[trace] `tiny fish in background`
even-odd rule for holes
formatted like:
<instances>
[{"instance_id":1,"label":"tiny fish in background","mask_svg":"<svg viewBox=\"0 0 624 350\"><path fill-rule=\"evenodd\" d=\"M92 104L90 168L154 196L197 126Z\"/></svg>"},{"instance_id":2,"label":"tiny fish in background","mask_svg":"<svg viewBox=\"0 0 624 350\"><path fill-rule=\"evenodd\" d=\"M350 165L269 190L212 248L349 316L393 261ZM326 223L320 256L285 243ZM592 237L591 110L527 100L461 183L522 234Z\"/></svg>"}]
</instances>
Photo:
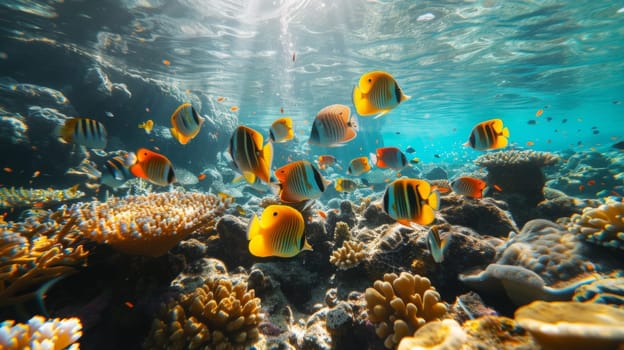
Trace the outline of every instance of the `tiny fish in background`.
<instances>
[{"instance_id":1,"label":"tiny fish in background","mask_svg":"<svg viewBox=\"0 0 624 350\"><path fill-rule=\"evenodd\" d=\"M203 123L205 122L205 119L200 116L192 106L190 103L183 103L173 113L170 119L171 119L172 128L170 130L173 137L180 143L184 145L197 136Z\"/></svg>"},{"instance_id":2,"label":"tiny fish in background","mask_svg":"<svg viewBox=\"0 0 624 350\"><path fill-rule=\"evenodd\" d=\"M536 117L540 117L544 112L544 110L542 109L540 109L536 111L535 115Z\"/></svg>"},{"instance_id":3,"label":"tiny fish in background","mask_svg":"<svg viewBox=\"0 0 624 350\"><path fill-rule=\"evenodd\" d=\"M336 164L341 170L342 168L337 165L337 161L335 157L330 155L320 155L319 157L318 155L317 163L319 167L319 169L324 170L328 167L333 165Z\"/></svg>"},{"instance_id":4,"label":"tiny fish in background","mask_svg":"<svg viewBox=\"0 0 624 350\"><path fill-rule=\"evenodd\" d=\"M411 154L416 152L416 151L412 146L408 146L405 150L406 153Z\"/></svg>"},{"instance_id":5,"label":"tiny fish in background","mask_svg":"<svg viewBox=\"0 0 624 350\"><path fill-rule=\"evenodd\" d=\"M359 187L360 187L356 182L351 180L342 178L339 178L335 180L334 184L334 188L339 192L353 192Z\"/></svg>"},{"instance_id":6,"label":"tiny fish in background","mask_svg":"<svg viewBox=\"0 0 624 350\"><path fill-rule=\"evenodd\" d=\"M468 141L463 146L468 146L476 150L490 150L504 148L507 146L508 142L509 132L508 128L503 126L503 121L500 119L494 119L485 121L478 124L473 128Z\"/></svg>"},{"instance_id":7,"label":"tiny fish in background","mask_svg":"<svg viewBox=\"0 0 624 350\"><path fill-rule=\"evenodd\" d=\"M293 122L290 117L285 117L277 119L273 122L269 131L269 137L271 141L277 143L281 143L286 142L294 138Z\"/></svg>"},{"instance_id":8,"label":"tiny fish in background","mask_svg":"<svg viewBox=\"0 0 624 350\"><path fill-rule=\"evenodd\" d=\"M272 256L283 257L292 257L305 250L312 251L313 249L306 240L304 233L305 223L303 217L300 212L291 207L283 205L271 205L264 209L260 220L255 213L251 220L247 230L247 238L249 241L249 252L253 255L259 257L268 257Z\"/></svg>"},{"instance_id":9,"label":"tiny fish in background","mask_svg":"<svg viewBox=\"0 0 624 350\"><path fill-rule=\"evenodd\" d=\"M150 119L146 121L139 124L138 123L138 128L144 129L146 133L146 134L150 134L153 129L154 125L154 124L153 120Z\"/></svg>"},{"instance_id":10,"label":"tiny fish in background","mask_svg":"<svg viewBox=\"0 0 624 350\"><path fill-rule=\"evenodd\" d=\"M358 157L351 160L347 169L348 174L352 175L353 176L359 176L372 170L372 166L370 165L369 160L367 157Z\"/></svg>"},{"instance_id":11,"label":"tiny fish in background","mask_svg":"<svg viewBox=\"0 0 624 350\"><path fill-rule=\"evenodd\" d=\"M352 100L358 114L362 116L367 116L376 115L375 119L382 117L403 102L410 99L410 96L405 95L392 75L386 72L380 71L374 71L363 74L360 78L358 84L353 88Z\"/></svg>"},{"instance_id":12,"label":"tiny fish in background","mask_svg":"<svg viewBox=\"0 0 624 350\"><path fill-rule=\"evenodd\" d=\"M230 106L230 111L235 112L239 110L239 107L237 106L232 106L231 108Z\"/></svg>"},{"instance_id":13,"label":"tiny fish in background","mask_svg":"<svg viewBox=\"0 0 624 350\"><path fill-rule=\"evenodd\" d=\"M412 179L406 178L396 180L387 186L383 198L383 210L400 223L406 226L410 226L414 223L421 225L427 225L433 222L435 218L434 210L438 210L440 193L432 189L431 185L426 181L418 179Z\"/></svg>"},{"instance_id":14,"label":"tiny fish in background","mask_svg":"<svg viewBox=\"0 0 624 350\"><path fill-rule=\"evenodd\" d=\"M57 127L56 132L62 142L67 143L71 143L84 146L91 149L102 149L106 148L107 142L107 132L105 127L101 122L87 118L79 118L77 117L66 120L62 126Z\"/></svg>"},{"instance_id":15,"label":"tiny fish in background","mask_svg":"<svg viewBox=\"0 0 624 350\"><path fill-rule=\"evenodd\" d=\"M130 166L130 171L134 176L145 179L154 184L162 186L165 186L175 182L175 175L173 167L169 159L163 155L141 147L136 153L136 163Z\"/></svg>"}]
</instances>

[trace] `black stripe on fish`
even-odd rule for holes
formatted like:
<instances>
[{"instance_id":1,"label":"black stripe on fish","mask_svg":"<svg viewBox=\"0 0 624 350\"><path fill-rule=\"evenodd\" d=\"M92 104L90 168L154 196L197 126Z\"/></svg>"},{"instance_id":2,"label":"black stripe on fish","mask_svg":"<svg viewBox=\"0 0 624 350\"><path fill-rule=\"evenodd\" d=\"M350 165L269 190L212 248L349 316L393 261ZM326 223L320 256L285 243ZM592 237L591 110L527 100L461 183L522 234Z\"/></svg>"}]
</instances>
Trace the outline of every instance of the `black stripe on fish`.
<instances>
[{"instance_id":1,"label":"black stripe on fish","mask_svg":"<svg viewBox=\"0 0 624 350\"><path fill-rule=\"evenodd\" d=\"M407 214L407 217L411 218L416 217L420 214L421 208L420 198L418 194L418 185L414 186L407 186L407 193L408 201L410 205L410 210Z\"/></svg>"},{"instance_id":2,"label":"black stripe on fish","mask_svg":"<svg viewBox=\"0 0 624 350\"><path fill-rule=\"evenodd\" d=\"M401 97L402 93L401 89L397 83L395 81L394 83L394 90L396 102L399 103L401 102Z\"/></svg>"},{"instance_id":3,"label":"black stripe on fish","mask_svg":"<svg viewBox=\"0 0 624 350\"><path fill-rule=\"evenodd\" d=\"M314 175L314 179L317 185L321 192L324 192L326 188L325 182L324 182L321 174L320 173L314 166L310 165L310 167L312 170Z\"/></svg>"}]
</instances>

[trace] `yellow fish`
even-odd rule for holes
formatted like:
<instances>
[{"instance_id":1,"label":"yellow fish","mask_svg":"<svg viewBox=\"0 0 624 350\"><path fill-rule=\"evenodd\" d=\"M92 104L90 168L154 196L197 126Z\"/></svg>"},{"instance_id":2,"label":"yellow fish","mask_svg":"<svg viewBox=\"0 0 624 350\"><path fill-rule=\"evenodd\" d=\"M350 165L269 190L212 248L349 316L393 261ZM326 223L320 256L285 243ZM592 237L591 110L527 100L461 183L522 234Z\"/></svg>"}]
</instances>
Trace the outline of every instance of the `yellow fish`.
<instances>
[{"instance_id":1,"label":"yellow fish","mask_svg":"<svg viewBox=\"0 0 624 350\"><path fill-rule=\"evenodd\" d=\"M347 170L349 175L357 176L361 175L371 170L372 168L367 157L359 157L352 160L351 161Z\"/></svg>"},{"instance_id":2,"label":"yellow fish","mask_svg":"<svg viewBox=\"0 0 624 350\"><path fill-rule=\"evenodd\" d=\"M275 171L275 176L279 182L280 190L279 192L280 200L291 203L312 199L318 199L331 182L323 178L319 171L309 162L300 160L285 165Z\"/></svg>"},{"instance_id":3,"label":"yellow fish","mask_svg":"<svg viewBox=\"0 0 624 350\"><path fill-rule=\"evenodd\" d=\"M147 134L150 134L154 126L154 124L153 120L150 119L146 121L139 124L138 123L138 128L140 128L144 129Z\"/></svg>"},{"instance_id":4,"label":"yellow fish","mask_svg":"<svg viewBox=\"0 0 624 350\"><path fill-rule=\"evenodd\" d=\"M353 103L359 115L364 116L376 115L375 119L379 118L386 114L401 103L411 98L411 97L404 94L395 79L389 73L381 71L373 71L362 75L357 86L353 88Z\"/></svg>"},{"instance_id":5,"label":"yellow fish","mask_svg":"<svg viewBox=\"0 0 624 350\"><path fill-rule=\"evenodd\" d=\"M165 186L170 184L176 181L174 170L172 164L168 158L163 155L141 147L136 153L136 162L130 167L130 171L134 176L145 179L154 184Z\"/></svg>"},{"instance_id":6,"label":"yellow fish","mask_svg":"<svg viewBox=\"0 0 624 350\"><path fill-rule=\"evenodd\" d=\"M239 126L233 134L230 140L229 152L233 162L249 184L254 184L258 178L266 183L270 183L270 173L273 156L273 147L271 143L268 143L263 146L263 136L255 130L245 126Z\"/></svg>"},{"instance_id":7,"label":"yellow fish","mask_svg":"<svg viewBox=\"0 0 624 350\"><path fill-rule=\"evenodd\" d=\"M433 222L435 218L434 211L438 209L439 205L439 193L435 190L432 191L431 185L426 181L417 179L404 178L393 181L387 188L383 197L383 208L386 213L403 225L410 226L412 222L421 225L427 225Z\"/></svg>"},{"instance_id":8,"label":"yellow fish","mask_svg":"<svg viewBox=\"0 0 624 350\"><path fill-rule=\"evenodd\" d=\"M175 110L171 117L172 128L170 128L172 136L182 144L187 144L192 139L197 136L203 123L205 122L204 118L200 117L190 103L184 103Z\"/></svg>"},{"instance_id":9,"label":"yellow fish","mask_svg":"<svg viewBox=\"0 0 624 350\"><path fill-rule=\"evenodd\" d=\"M249 241L249 250L252 255L259 257L268 257L272 256L283 257L292 257L303 251L307 250L312 251L312 248L305 238L304 231L305 225L303 217L300 212L291 207L283 205L271 205L264 209L261 219L254 215L247 229L247 238Z\"/></svg>"},{"instance_id":10,"label":"yellow fish","mask_svg":"<svg viewBox=\"0 0 624 350\"><path fill-rule=\"evenodd\" d=\"M289 117L285 117L277 119L273 122L269 132L269 137L272 142L279 143L285 142L294 139L293 120Z\"/></svg>"},{"instance_id":11,"label":"yellow fish","mask_svg":"<svg viewBox=\"0 0 624 350\"><path fill-rule=\"evenodd\" d=\"M494 119L486 121L477 124L473 129L468 140L463 146L471 147L476 150L492 150L506 147L508 143L509 132L508 128L503 126L503 121L500 119Z\"/></svg>"},{"instance_id":12,"label":"yellow fish","mask_svg":"<svg viewBox=\"0 0 624 350\"><path fill-rule=\"evenodd\" d=\"M62 143L71 143L84 146L91 149L104 149L107 144L107 132L105 127L101 122L87 118L79 118L78 117L65 120L64 125L60 126L55 130Z\"/></svg>"},{"instance_id":13,"label":"yellow fish","mask_svg":"<svg viewBox=\"0 0 624 350\"><path fill-rule=\"evenodd\" d=\"M360 187L356 182L349 179L340 178L335 180L334 186L337 192L353 192L358 188Z\"/></svg>"}]
</instances>

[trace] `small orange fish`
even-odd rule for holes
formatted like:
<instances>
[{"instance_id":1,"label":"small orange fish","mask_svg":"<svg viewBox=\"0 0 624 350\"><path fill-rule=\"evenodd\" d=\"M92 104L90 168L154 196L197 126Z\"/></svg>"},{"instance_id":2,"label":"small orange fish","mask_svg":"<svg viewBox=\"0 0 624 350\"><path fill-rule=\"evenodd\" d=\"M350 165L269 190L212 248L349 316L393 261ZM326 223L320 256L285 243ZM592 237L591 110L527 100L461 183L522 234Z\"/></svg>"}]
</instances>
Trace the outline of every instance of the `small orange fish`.
<instances>
[{"instance_id":1,"label":"small orange fish","mask_svg":"<svg viewBox=\"0 0 624 350\"><path fill-rule=\"evenodd\" d=\"M41 172L38 170L37 170L33 173L32 178L37 178L40 174Z\"/></svg>"},{"instance_id":2,"label":"small orange fish","mask_svg":"<svg viewBox=\"0 0 624 350\"><path fill-rule=\"evenodd\" d=\"M536 111L535 116L537 117L541 116L544 112L543 109L540 109Z\"/></svg>"},{"instance_id":3,"label":"small orange fish","mask_svg":"<svg viewBox=\"0 0 624 350\"><path fill-rule=\"evenodd\" d=\"M234 112L235 112L239 110L239 107L237 106L233 106L229 109Z\"/></svg>"},{"instance_id":4,"label":"small orange fish","mask_svg":"<svg viewBox=\"0 0 624 350\"><path fill-rule=\"evenodd\" d=\"M526 145L529 146L533 146L534 144L535 143L531 141L527 141Z\"/></svg>"},{"instance_id":5,"label":"small orange fish","mask_svg":"<svg viewBox=\"0 0 624 350\"><path fill-rule=\"evenodd\" d=\"M399 173L396 174L396 177L399 178L403 175L399 172Z\"/></svg>"},{"instance_id":6,"label":"small orange fish","mask_svg":"<svg viewBox=\"0 0 624 350\"><path fill-rule=\"evenodd\" d=\"M496 184L495 183L492 187L496 190L500 192L502 192L502 188L498 185Z\"/></svg>"},{"instance_id":7,"label":"small orange fish","mask_svg":"<svg viewBox=\"0 0 624 350\"><path fill-rule=\"evenodd\" d=\"M33 208L41 208L45 205L44 204L43 202L35 202L37 203L33 204Z\"/></svg>"},{"instance_id":8,"label":"small orange fish","mask_svg":"<svg viewBox=\"0 0 624 350\"><path fill-rule=\"evenodd\" d=\"M221 102L225 101L226 98L224 97L220 96L218 97L217 98L217 102Z\"/></svg>"},{"instance_id":9,"label":"small orange fish","mask_svg":"<svg viewBox=\"0 0 624 350\"><path fill-rule=\"evenodd\" d=\"M592 179L593 180L589 180L587 183L588 186L592 186L595 185L596 181Z\"/></svg>"},{"instance_id":10,"label":"small orange fish","mask_svg":"<svg viewBox=\"0 0 624 350\"><path fill-rule=\"evenodd\" d=\"M202 173L197 176L197 177L199 181L201 181L205 179L206 179L206 174L204 173Z\"/></svg>"},{"instance_id":11,"label":"small orange fish","mask_svg":"<svg viewBox=\"0 0 624 350\"><path fill-rule=\"evenodd\" d=\"M318 215L324 219L327 219L327 215L324 211L320 210L318 211Z\"/></svg>"},{"instance_id":12,"label":"small orange fish","mask_svg":"<svg viewBox=\"0 0 624 350\"><path fill-rule=\"evenodd\" d=\"M171 62L168 60L164 59L162 62L164 65L169 66Z\"/></svg>"},{"instance_id":13,"label":"small orange fish","mask_svg":"<svg viewBox=\"0 0 624 350\"><path fill-rule=\"evenodd\" d=\"M580 190L578 191L584 191L585 187L583 185L579 185L578 189Z\"/></svg>"},{"instance_id":14,"label":"small orange fish","mask_svg":"<svg viewBox=\"0 0 624 350\"><path fill-rule=\"evenodd\" d=\"M129 308L133 308L134 306L134 304L129 301L126 301L124 304L125 306Z\"/></svg>"},{"instance_id":15,"label":"small orange fish","mask_svg":"<svg viewBox=\"0 0 624 350\"><path fill-rule=\"evenodd\" d=\"M4 167L3 170L8 173L14 172L13 171L13 169L9 167Z\"/></svg>"},{"instance_id":16,"label":"small orange fish","mask_svg":"<svg viewBox=\"0 0 624 350\"><path fill-rule=\"evenodd\" d=\"M334 156L328 155L320 155L318 158L317 163L319 167L321 170L325 170L328 166L332 166L336 163L336 159Z\"/></svg>"}]
</instances>

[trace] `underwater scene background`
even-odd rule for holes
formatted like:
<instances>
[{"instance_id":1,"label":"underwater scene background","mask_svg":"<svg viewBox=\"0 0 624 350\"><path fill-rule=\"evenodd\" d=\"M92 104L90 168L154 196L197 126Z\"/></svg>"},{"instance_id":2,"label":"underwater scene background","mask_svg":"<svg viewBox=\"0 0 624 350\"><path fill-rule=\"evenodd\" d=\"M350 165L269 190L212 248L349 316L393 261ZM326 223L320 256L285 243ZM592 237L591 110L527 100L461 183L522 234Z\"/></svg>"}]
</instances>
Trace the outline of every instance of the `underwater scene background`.
<instances>
[{"instance_id":1,"label":"underwater scene background","mask_svg":"<svg viewBox=\"0 0 624 350\"><path fill-rule=\"evenodd\" d=\"M0 322L0 349L50 348L119 349L615 349L624 348L624 102L624 4L610 1L503 1L119 0L8 0L0 2Z\"/></svg>"}]
</instances>

